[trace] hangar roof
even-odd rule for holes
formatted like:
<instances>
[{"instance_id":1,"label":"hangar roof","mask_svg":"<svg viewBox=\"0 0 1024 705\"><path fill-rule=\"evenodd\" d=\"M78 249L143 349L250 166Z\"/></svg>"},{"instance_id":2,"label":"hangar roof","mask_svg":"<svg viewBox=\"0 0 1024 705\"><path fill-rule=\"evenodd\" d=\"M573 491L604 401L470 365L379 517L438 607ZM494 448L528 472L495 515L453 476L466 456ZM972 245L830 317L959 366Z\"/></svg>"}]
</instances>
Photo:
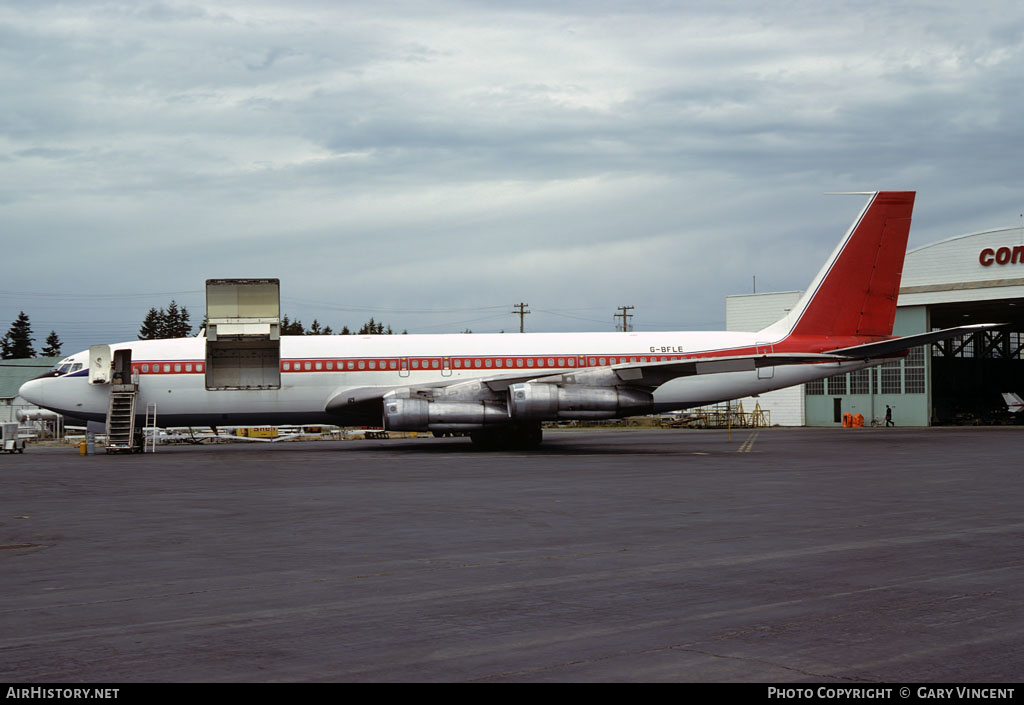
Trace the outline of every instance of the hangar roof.
<instances>
[{"instance_id":1,"label":"hangar roof","mask_svg":"<svg viewBox=\"0 0 1024 705\"><path fill-rule=\"evenodd\" d=\"M61 358L55 357L40 357L38 358L29 358L0 360L0 397L9 399L17 397L21 384L39 375L46 370L54 366Z\"/></svg>"},{"instance_id":2,"label":"hangar roof","mask_svg":"<svg viewBox=\"0 0 1024 705\"><path fill-rule=\"evenodd\" d=\"M908 251L905 262L900 291L899 306L906 306L955 302L1024 298L1024 228L1017 227L989 230L957 236Z\"/></svg>"}]
</instances>

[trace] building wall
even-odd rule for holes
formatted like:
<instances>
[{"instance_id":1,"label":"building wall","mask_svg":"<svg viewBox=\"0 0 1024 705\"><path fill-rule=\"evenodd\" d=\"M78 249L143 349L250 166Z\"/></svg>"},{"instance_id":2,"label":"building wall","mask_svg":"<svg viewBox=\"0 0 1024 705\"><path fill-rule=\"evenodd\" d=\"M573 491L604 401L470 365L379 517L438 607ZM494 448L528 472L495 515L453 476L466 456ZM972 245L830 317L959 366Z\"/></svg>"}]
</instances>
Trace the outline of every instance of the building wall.
<instances>
[{"instance_id":1,"label":"building wall","mask_svg":"<svg viewBox=\"0 0 1024 705\"><path fill-rule=\"evenodd\" d=\"M875 418L883 423L887 405L893 409L893 422L901 426L928 426L930 419L930 356L925 346L916 349L908 357L870 368L860 373L849 373L806 385L804 400L806 426L841 426L841 413L863 414L867 425ZM894 335L907 335L929 331L927 306L898 307L893 329ZM839 399L840 421L835 418L835 399Z\"/></svg>"},{"instance_id":2,"label":"building wall","mask_svg":"<svg viewBox=\"0 0 1024 705\"><path fill-rule=\"evenodd\" d=\"M784 317L799 300L802 291L729 296L726 300L726 328L730 331L745 331L754 332L762 329ZM804 407L802 387L797 386L769 392L756 397L746 397L737 401L741 403L745 412L752 412L756 406L769 413L769 423L773 425L790 426L804 426Z\"/></svg>"}]
</instances>

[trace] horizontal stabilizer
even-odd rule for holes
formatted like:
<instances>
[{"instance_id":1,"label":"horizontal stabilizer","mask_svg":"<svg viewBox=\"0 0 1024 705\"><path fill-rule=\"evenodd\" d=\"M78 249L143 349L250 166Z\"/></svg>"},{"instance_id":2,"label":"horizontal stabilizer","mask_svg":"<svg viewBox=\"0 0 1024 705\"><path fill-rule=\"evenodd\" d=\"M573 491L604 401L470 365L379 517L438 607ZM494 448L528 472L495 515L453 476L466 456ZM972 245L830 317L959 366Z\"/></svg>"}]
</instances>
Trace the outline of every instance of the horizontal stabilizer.
<instances>
[{"instance_id":1,"label":"horizontal stabilizer","mask_svg":"<svg viewBox=\"0 0 1024 705\"><path fill-rule=\"evenodd\" d=\"M828 354L847 358L864 359L878 358L896 354L920 345L924 345L948 339L962 335L999 328L1007 324L998 324L990 323L963 326L907 336L883 341L828 351Z\"/></svg>"}]
</instances>

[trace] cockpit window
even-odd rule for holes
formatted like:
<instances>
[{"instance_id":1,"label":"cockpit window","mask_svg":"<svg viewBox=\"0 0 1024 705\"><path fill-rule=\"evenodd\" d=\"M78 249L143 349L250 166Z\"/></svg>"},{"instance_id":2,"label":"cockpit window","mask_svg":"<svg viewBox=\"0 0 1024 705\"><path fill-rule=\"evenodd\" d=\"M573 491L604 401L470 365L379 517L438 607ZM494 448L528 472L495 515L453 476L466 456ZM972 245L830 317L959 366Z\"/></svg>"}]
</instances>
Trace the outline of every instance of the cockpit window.
<instances>
[{"instance_id":1,"label":"cockpit window","mask_svg":"<svg viewBox=\"0 0 1024 705\"><path fill-rule=\"evenodd\" d=\"M72 366L71 363L64 363L57 368L56 372L61 375L68 373L71 369Z\"/></svg>"},{"instance_id":2,"label":"cockpit window","mask_svg":"<svg viewBox=\"0 0 1024 705\"><path fill-rule=\"evenodd\" d=\"M83 363L74 363L70 371L72 372L76 372L83 368Z\"/></svg>"}]
</instances>

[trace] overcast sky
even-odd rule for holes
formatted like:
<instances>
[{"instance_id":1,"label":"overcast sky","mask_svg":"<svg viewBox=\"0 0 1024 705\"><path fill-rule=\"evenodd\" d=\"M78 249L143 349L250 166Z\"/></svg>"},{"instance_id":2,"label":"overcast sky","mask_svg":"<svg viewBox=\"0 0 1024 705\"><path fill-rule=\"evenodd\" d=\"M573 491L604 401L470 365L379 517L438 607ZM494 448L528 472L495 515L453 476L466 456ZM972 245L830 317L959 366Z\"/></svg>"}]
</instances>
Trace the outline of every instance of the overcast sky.
<instances>
[{"instance_id":1,"label":"overcast sky","mask_svg":"<svg viewBox=\"0 0 1024 705\"><path fill-rule=\"evenodd\" d=\"M0 335L23 309L31 317L38 351L50 328L59 332L67 354L90 344L133 339L147 310L175 299L201 320L207 277L280 277L283 311L305 323L357 327L371 316L412 333L518 331L513 303L530 303L527 331L613 330L616 306L633 305L636 330L724 329L725 295L752 291L803 290L864 203L864 197L823 195L826 191L917 190L911 247L986 228L1021 225L1024 165L1024 7L1018 2L446 2L0 2Z\"/></svg>"}]
</instances>

